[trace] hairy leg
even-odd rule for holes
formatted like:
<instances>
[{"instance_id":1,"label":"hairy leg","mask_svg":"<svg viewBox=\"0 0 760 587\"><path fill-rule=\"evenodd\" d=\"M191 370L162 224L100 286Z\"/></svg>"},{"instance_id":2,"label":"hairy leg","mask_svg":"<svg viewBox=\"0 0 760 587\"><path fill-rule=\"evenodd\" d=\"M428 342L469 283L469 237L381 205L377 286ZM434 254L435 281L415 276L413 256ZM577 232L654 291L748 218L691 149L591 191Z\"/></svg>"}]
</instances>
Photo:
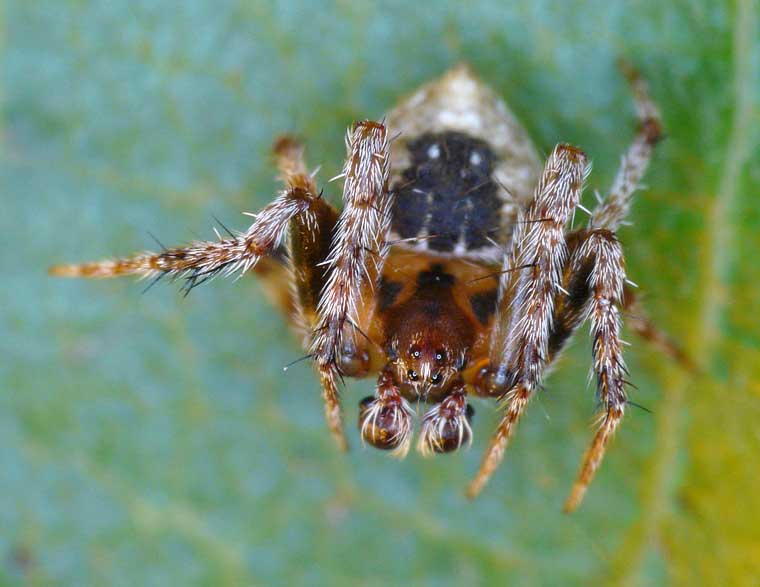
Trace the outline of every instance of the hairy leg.
<instances>
[{"instance_id":1,"label":"hairy leg","mask_svg":"<svg viewBox=\"0 0 760 587\"><path fill-rule=\"evenodd\" d=\"M634 194L649 164L654 147L663 137L660 115L656 105L649 95L647 84L636 70L629 64L623 62L619 65L631 85L639 126L635 138L622 160L618 172L608 195L593 211L591 222L592 228L604 228L615 231L628 215Z\"/></svg>"},{"instance_id":2,"label":"hairy leg","mask_svg":"<svg viewBox=\"0 0 760 587\"><path fill-rule=\"evenodd\" d=\"M505 260L492 347L490 386L494 391L505 390L508 405L485 454L479 471L467 490L469 496L474 497L480 492L500 462L511 434L531 395L540 383L542 372L548 357L549 336L555 296L561 285L561 272L566 258L565 225L578 203L588 168L585 155L576 148L566 145L558 145L549 157L534 196L534 200L528 209L519 219L513 238L513 249Z\"/></svg>"},{"instance_id":3,"label":"hairy leg","mask_svg":"<svg viewBox=\"0 0 760 587\"><path fill-rule=\"evenodd\" d=\"M292 299L295 323L303 336L303 343L307 351L311 341L311 334L316 325L319 298L325 286L327 275L327 267L325 262L329 255L332 235L338 218L338 212L323 199L306 167L303 156L303 146L293 137L283 136L276 141L273 149L281 179L288 190L298 189L313 195L309 214L300 214L291 219L288 231L288 252L291 290L289 293Z\"/></svg>"},{"instance_id":4,"label":"hairy leg","mask_svg":"<svg viewBox=\"0 0 760 587\"><path fill-rule=\"evenodd\" d=\"M275 200L254 216L255 220L247 230L224 238L217 233L218 241L194 241L185 246L165 249L160 253L146 252L119 259L72 265L59 265L49 268L50 275L65 277L105 278L129 275L160 278L165 276L185 279L184 287L186 291L218 275L244 274L255 267L261 259L275 253L285 237L290 221L297 217L301 217L300 223L313 225L317 223L315 208L319 208L321 200L310 185L290 184Z\"/></svg>"},{"instance_id":5,"label":"hairy leg","mask_svg":"<svg viewBox=\"0 0 760 587\"><path fill-rule=\"evenodd\" d=\"M563 271L562 285L563 291L556 298L549 343L549 363L559 356L566 344L583 321L585 308L590 294L589 277L593 267L593 260L589 260L580 267L573 267L576 250L588 237L589 231L585 229L567 234L569 260ZM624 284L622 307L627 328L635 333L654 348L690 371L695 371L696 367L693 362L678 344L656 325L648 315L641 302L639 294L629 283Z\"/></svg>"},{"instance_id":6,"label":"hairy leg","mask_svg":"<svg viewBox=\"0 0 760 587\"><path fill-rule=\"evenodd\" d=\"M354 343L356 339L358 308L364 295L368 295L375 286L387 253L386 235L391 221L391 196L388 192L389 162L389 146L385 126L369 120L353 124L346 137L348 155L342 174L344 181L343 197L344 208L338 220L329 256L326 262L328 277L317 308L317 323L311 348L319 371L328 425L339 446L345 448L347 444L343 433L341 412L337 382L340 376L339 359L345 345Z\"/></svg>"},{"instance_id":7,"label":"hairy leg","mask_svg":"<svg viewBox=\"0 0 760 587\"><path fill-rule=\"evenodd\" d=\"M647 85L635 68L627 62L620 62L620 68L631 86L638 122L638 132L624 157L607 197L598 204L591 217L590 228L601 228L616 231L629 213L634 193L647 169L654 147L662 138L662 127L658 108L650 96ZM550 354L557 355L583 319L581 314L589 294L588 279L592 266L587 259L587 265L573 270L571 263L566 266L563 278L563 288L567 293L558 296L553 330L550 342ZM632 314L629 324L633 330L687 367L688 360L666 336L654 327L638 303L630 287L625 287L624 305ZM567 234L568 247L571 256L588 236L588 230L580 230Z\"/></svg>"},{"instance_id":8,"label":"hairy leg","mask_svg":"<svg viewBox=\"0 0 760 587\"><path fill-rule=\"evenodd\" d=\"M615 179L606 198L602 200L593 212L590 224L592 228L604 228L615 232L629 214L634 194L646 172L654 147L663 137L662 125L659 110L650 95L647 84L636 69L626 62L621 62L620 67L631 85L639 127L633 142L624 156ZM625 287L623 303L628 316L627 322L629 327L645 340L689 370L694 371L695 367L693 363L678 346L656 327L648 317L637 296L630 287Z\"/></svg>"},{"instance_id":9,"label":"hairy leg","mask_svg":"<svg viewBox=\"0 0 760 587\"><path fill-rule=\"evenodd\" d=\"M622 252L613 234L603 229L594 231L580 230L568 235L570 254L563 274L563 288L566 292L557 297L549 346L549 362L554 361L559 356L570 337L587 318L591 316L593 323L595 368L600 397L608 411L603 417L604 424L591 447L571 496L565 506L566 511L572 511L579 505L588 484L601 461L605 446L623 413L625 394L620 392L613 396L611 415L609 401L604 402L605 391L612 383L613 377L600 377L598 351L606 350L607 357L616 352L621 366L616 385L622 384L625 371L620 353L619 329L617 311L612 308L606 309L601 301L604 296L622 308L629 328L658 350L691 371L697 369L689 357L662 331L647 316L631 286L625 283ZM605 320L598 319L603 309L609 312L605 322L613 327L604 329ZM606 292L603 288L601 280L606 280Z\"/></svg>"},{"instance_id":10,"label":"hairy leg","mask_svg":"<svg viewBox=\"0 0 760 587\"><path fill-rule=\"evenodd\" d=\"M585 455L578 477L564 506L566 513L575 510L582 500L586 490L601 462L607 445L623 416L627 400L625 388L627 370L623 359L620 335L621 323L619 307L622 303L625 277L622 249L613 232L603 229L590 231L571 261L572 271L582 271L590 262L593 267L588 278L590 296L584 312L584 319L590 319L593 342L593 367L596 377L598 398L604 409L601 425Z\"/></svg>"},{"instance_id":11,"label":"hairy leg","mask_svg":"<svg viewBox=\"0 0 760 587\"><path fill-rule=\"evenodd\" d=\"M590 260L583 263L576 263L577 250L588 236L588 231L584 229L571 232L566 235L566 241L568 248L568 257L563 268L562 281L562 289L556 296L548 347L548 357L547 364L551 364L559 356L570 339L584 320L587 303L590 295L589 277L594 265Z\"/></svg>"}]
</instances>

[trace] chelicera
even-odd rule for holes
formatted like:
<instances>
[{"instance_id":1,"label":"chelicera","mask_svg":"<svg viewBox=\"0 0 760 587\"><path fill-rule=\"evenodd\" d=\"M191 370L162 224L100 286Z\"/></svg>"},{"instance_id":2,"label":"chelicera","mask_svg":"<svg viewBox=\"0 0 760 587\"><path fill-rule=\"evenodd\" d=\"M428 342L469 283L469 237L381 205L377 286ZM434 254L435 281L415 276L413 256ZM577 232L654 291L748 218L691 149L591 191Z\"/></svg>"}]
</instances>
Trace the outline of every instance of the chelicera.
<instances>
[{"instance_id":1,"label":"chelicera","mask_svg":"<svg viewBox=\"0 0 760 587\"><path fill-rule=\"evenodd\" d=\"M496 469L515 426L546 372L582 323L589 321L601 420L565 506L568 511L578 506L628 405L621 337L621 310L637 304L626 280L622 247L615 233L628 214L633 196L661 134L660 117L641 77L626 67L638 116L638 129L607 195L590 212L581 207L580 196L590 168L587 156L577 147L559 143L543 164L525 130L503 102L466 66L459 66L405 98L380 122L367 120L353 124L347 134L347 159L337 179L343 182L343 208L340 212L326 201L306 165L301 144L290 135L278 139L273 149L284 188L255 218L248 230L216 239L110 261L53 267L52 275L102 278L124 275L182 278L187 290L217 275L255 273L298 334L319 375L329 429L341 447L346 448L338 382L347 377L377 377L376 393L360 402L359 428L364 441L403 456L411 446L415 428L414 403L430 404L419 422L416 448L425 455L454 451L473 438L471 396L500 400L503 414L467 494L476 496ZM678 351L644 318L639 307L632 327L675 356ZM582 228L567 227L579 208L590 215Z\"/></svg>"}]
</instances>

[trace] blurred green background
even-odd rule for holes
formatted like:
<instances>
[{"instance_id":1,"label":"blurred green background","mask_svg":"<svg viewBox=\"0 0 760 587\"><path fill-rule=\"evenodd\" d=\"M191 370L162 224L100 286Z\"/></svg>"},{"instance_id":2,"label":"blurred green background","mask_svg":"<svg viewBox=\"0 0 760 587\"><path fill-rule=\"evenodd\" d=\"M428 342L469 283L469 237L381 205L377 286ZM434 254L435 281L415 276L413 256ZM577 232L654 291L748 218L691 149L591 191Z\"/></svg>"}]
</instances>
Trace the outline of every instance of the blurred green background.
<instances>
[{"instance_id":1,"label":"blurred green background","mask_svg":"<svg viewBox=\"0 0 760 587\"><path fill-rule=\"evenodd\" d=\"M11 1L4 8L0 241L0 585L757 585L760 577L760 295L760 189L760 39L757 1L516 2L363 2L153 1ZM301 352L279 316L264 301L254 279L214 282L183 299L175 287L162 285L141 296L144 285L132 281L80 282L49 279L44 272L51 263L91 259L153 247L149 231L168 244L212 235L213 215L237 229L247 225L239 211L256 211L275 193L269 143L282 130L300 133L324 183L342 165L344 128L356 117L379 117L397 98L465 59L510 102L544 154L560 139L581 145L595 161L586 201L607 187L634 129L630 95L613 62L620 55L639 64L661 106L669 138L661 145L633 213L634 226L621 230L631 278L642 286L650 313L698 359L702 373L692 377L635 339L628 355L637 402L653 412L632 409L580 511L569 517L559 512L591 434L594 394L587 384L590 344L584 331L532 405L496 477L479 500L469 504L462 495L498 416L490 405L478 402L473 450L427 461L414 454L401 463L360 445L353 421L368 384L351 382L344 397L353 451L339 455L325 429L317 379L306 364L281 372Z\"/></svg>"}]
</instances>

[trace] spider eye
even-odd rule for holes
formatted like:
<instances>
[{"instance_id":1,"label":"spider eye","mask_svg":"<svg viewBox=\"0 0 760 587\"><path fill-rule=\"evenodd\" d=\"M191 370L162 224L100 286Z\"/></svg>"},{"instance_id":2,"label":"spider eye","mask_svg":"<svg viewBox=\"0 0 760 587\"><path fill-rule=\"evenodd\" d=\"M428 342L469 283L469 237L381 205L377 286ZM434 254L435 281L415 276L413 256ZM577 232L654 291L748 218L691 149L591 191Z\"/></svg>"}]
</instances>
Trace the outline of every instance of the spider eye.
<instances>
[{"instance_id":1,"label":"spider eye","mask_svg":"<svg viewBox=\"0 0 760 587\"><path fill-rule=\"evenodd\" d=\"M431 376L431 382L434 386L440 383L442 379L440 372L436 373Z\"/></svg>"},{"instance_id":2,"label":"spider eye","mask_svg":"<svg viewBox=\"0 0 760 587\"><path fill-rule=\"evenodd\" d=\"M411 357L415 359L419 359L421 355L421 352L419 348L415 345L410 348L410 353Z\"/></svg>"},{"instance_id":3,"label":"spider eye","mask_svg":"<svg viewBox=\"0 0 760 587\"><path fill-rule=\"evenodd\" d=\"M435 358L436 362L441 363L445 361L447 357L446 352L443 350L438 350L437 352L436 350Z\"/></svg>"},{"instance_id":4,"label":"spider eye","mask_svg":"<svg viewBox=\"0 0 760 587\"><path fill-rule=\"evenodd\" d=\"M418 379L418 373L414 370L410 369L407 373L408 378L412 381L417 381Z\"/></svg>"}]
</instances>

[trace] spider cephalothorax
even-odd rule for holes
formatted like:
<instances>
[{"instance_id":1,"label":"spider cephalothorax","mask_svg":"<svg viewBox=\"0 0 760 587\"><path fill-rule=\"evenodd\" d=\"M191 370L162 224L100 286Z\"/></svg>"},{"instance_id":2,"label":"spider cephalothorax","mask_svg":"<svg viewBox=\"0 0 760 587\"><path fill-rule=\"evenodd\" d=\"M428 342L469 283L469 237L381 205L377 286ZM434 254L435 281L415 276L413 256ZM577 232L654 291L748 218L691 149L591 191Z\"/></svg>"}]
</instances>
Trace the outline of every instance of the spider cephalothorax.
<instances>
[{"instance_id":1,"label":"spider cephalothorax","mask_svg":"<svg viewBox=\"0 0 760 587\"><path fill-rule=\"evenodd\" d=\"M543 165L525 131L503 102L465 66L458 66L401 101L382 123L365 121L354 124L347 133L348 158L338 178L343 180L343 208L340 213L324 200L304 162L301 145L291 136L278 139L274 150L285 189L257 215L248 230L225 238L113 261L53 267L54 275L100 277L130 274L184 278L187 289L219 274L255 272L300 334L319 374L329 427L339 444L345 448L338 389L341 378L378 375L376 393L360 403L359 424L362 438L373 446L406 455L415 432L415 402L429 404L419 423L417 450L426 455L455 450L472 439L470 395L503 400L504 414L468 494L478 494L499 463L515 425L546 371L583 321L590 321L593 338L593 364L603 416L565 509L577 507L628 404L620 335L620 308L636 303L626 285L622 249L615 232L624 218L660 133L659 116L642 80L628 67L640 126L607 197L601 200L583 229L566 228L580 203L581 191L590 167L584 152L567 144L556 145ZM675 352L638 311L635 327L671 353Z\"/></svg>"}]
</instances>

